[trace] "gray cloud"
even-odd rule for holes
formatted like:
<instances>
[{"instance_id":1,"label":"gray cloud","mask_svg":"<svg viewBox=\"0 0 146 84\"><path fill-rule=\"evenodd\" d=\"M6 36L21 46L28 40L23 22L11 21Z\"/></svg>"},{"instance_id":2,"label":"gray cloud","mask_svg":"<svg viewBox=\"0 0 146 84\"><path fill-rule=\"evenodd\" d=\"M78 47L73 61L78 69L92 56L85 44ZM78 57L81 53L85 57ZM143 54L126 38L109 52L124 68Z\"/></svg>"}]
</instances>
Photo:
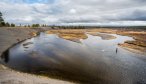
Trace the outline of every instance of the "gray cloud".
<instances>
[{"instance_id":1,"label":"gray cloud","mask_svg":"<svg viewBox=\"0 0 146 84\"><path fill-rule=\"evenodd\" d=\"M129 14L126 14L120 18L119 16L119 18L123 20L129 20L134 21L132 20L139 21L146 21L146 10L136 10L131 13Z\"/></svg>"},{"instance_id":2,"label":"gray cloud","mask_svg":"<svg viewBox=\"0 0 146 84\"><path fill-rule=\"evenodd\" d=\"M22 0L1 0L0 5L0 11L2 11L4 15L5 20L9 22L13 22L18 24L23 23L21 24L36 23L54 24L69 23L80 23L78 24L85 23L92 23L103 24L108 22L108 24L115 24L120 22L121 24L123 21L123 25L127 20L127 23L132 23L132 20L134 24L138 24L145 23L142 21L146 21L146 5L145 7L146 1L144 0L49 0L49 2L47 3L41 3L41 1L40 1L36 3L27 3Z\"/></svg>"}]
</instances>

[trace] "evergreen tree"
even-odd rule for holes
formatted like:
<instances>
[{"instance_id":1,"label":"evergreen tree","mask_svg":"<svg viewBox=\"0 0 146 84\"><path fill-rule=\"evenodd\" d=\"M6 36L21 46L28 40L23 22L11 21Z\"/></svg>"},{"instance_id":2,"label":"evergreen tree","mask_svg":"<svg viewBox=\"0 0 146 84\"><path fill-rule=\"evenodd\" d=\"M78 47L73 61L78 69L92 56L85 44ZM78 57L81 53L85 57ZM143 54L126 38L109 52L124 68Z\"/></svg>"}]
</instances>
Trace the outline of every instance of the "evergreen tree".
<instances>
[{"instance_id":1,"label":"evergreen tree","mask_svg":"<svg viewBox=\"0 0 146 84\"><path fill-rule=\"evenodd\" d=\"M38 24L32 24L32 27L40 27L40 25Z\"/></svg>"},{"instance_id":2,"label":"evergreen tree","mask_svg":"<svg viewBox=\"0 0 146 84\"><path fill-rule=\"evenodd\" d=\"M4 20L2 16L3 16L1 12L0 13L0 27L5 26L5 24Z\"/></svg>"},{"instance_id":3,"label":"evergreen tree","mask_svg":"<svg viewBox=\"0 0 146 84\"><path fill-rule=\"evenodd\" d=\"M10 27L10 23L9 25L8 21L5 25L6 27Z\"/></svg>"},{"instance_id":4,"label":"evergreen tree","mask_svg":"<svg viewBox=\"0 0 146 84\"><path fill-rule=\"evenodd\" d=\"M11 27L15 27L15 23L14 25L12 22Z\"/></svg>"},{"instance_id":5,"label":"evergreen tree","mask_svg":"<svg viewBox=\"0 0 146 84\"><path fill-rule=\"evenodd\" d=\"M20 28L22 26L20 23Z\"/></svg>"},{"instance_id":6,"label":"evergreen tree","mask_svg":"<svg viewBox=\"0 0 146 84\"><path fill-rule=\"evenodd\" d=\"M27 26L30 27L30 25Z\"/></svg>"}]
</instances>

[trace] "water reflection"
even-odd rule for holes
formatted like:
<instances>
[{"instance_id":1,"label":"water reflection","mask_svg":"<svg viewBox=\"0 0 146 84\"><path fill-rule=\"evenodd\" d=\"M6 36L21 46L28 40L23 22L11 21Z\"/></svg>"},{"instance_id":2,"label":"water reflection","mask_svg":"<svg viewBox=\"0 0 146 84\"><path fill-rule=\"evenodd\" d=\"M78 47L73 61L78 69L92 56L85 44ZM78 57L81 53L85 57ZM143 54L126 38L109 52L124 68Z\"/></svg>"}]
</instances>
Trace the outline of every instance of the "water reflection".
<instances>
[{"instance_id":1,"label":"water reflection","mask_svg":"<svg viewBox=\"0 0 146 84\"><path fill-rule=\"evenodd\" d=\"M127 40L134 40L131 38L126 36L122 36L114 34L112 34L118 38L111 40L102 40L100 37L96 36L88 35L88 39L81 40L81 43L78 43L67 40L60 38L56 35L49 35L41 32L40 36L27 40L13 47L6 53L3 54L2 59L5 59L3 63L7 63L6 65L14 69L19 70L25 72L37 74L59 78L73 81L77 81L83 83L98 84L102 83L103 84L127 84L127 83L131 84L138 83L141 81L146 84L146 62L141 59L142 58L137 58L137 57L142 55L135 54L118 47L117 45L118 43L122 43ZM27 45L23 46L25 45L23 44L29 44Z\"/></svg>"},{"instance_id":2,"label":"water reflection","mask_svg":"<svg viewBox=\"0 0 146 84\"><path fill-rule=\"evenodd\" d=\"M5 51L1 56L1 59L6 63L10 62L9 61L9 50Z\"/></svg>"}]
</instances>

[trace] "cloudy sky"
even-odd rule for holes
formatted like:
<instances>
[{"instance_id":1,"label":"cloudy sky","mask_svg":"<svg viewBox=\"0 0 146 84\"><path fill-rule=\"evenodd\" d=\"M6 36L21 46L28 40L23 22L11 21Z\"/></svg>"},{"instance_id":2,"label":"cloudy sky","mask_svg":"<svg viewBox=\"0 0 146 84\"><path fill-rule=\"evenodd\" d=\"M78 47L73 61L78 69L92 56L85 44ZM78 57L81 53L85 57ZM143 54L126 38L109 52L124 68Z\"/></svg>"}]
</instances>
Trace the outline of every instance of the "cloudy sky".
<instances>
[{"instance_id":1,"label":"cloudy sky","mask_svg":"<svg viewBox=\"0 0 146 84\"><path fill-rule=\"evenodd\" d=\"M0 0L0 10L3 14L4 19L8 22L12 22L18 24L30 24L34 23L47 24L77 24L82 25L80 24L91 25L146 25L146 0Z\"/></svg>"}]
</instances>

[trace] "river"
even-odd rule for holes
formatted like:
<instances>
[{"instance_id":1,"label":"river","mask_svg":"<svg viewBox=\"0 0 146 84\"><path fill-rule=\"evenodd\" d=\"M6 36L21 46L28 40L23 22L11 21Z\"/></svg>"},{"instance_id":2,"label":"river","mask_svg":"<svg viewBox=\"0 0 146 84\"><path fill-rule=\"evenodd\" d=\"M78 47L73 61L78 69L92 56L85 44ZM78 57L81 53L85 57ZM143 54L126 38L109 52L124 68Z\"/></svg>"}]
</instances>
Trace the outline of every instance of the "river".
<instances>
[{"instance_id":1,"label":"river","mask_svg":"<svg viewBox=\"0 0 146 84\"><path fill-rule=\"evenodd\" d=\"M3 64L13 69L24 72L48 76L48 77L59 78L59 79L73 81L82 83L103 84L146 84L146 56L128 51L122 48L118 47L118 44L128 40L133 40L133 38L127 36L123 36L114 34L110 34L116 37L116 39L107 40L103 40L102 38L98 36L94 36L87 34L88 38L86 39L81 39L79 43L68 40L63 39L54 34L50 34L42 33L39 36L29 39L18 44L12 47L4 53L3 54L1 60Z\"/></svg>"}]
</instances>

